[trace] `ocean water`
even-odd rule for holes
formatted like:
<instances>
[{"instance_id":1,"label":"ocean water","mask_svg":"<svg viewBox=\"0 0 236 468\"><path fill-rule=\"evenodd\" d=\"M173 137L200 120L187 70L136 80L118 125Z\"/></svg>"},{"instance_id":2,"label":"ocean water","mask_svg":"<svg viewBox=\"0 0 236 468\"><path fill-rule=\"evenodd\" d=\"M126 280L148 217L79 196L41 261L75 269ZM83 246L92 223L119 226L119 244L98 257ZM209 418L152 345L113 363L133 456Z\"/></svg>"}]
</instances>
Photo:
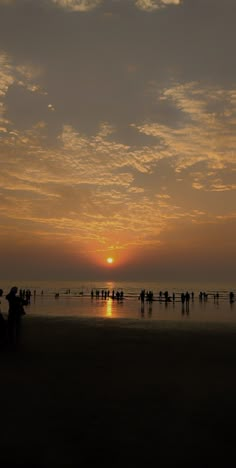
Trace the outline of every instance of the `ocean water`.
<instances>
[{"instance_id":1,"label":"ocean water","mask_svg":"<svg viewBox=\"0 0 236 468\"><path fill-rule=\"evenodd\" d=\"M22 281L11 283L7 281L1 281L0 286L4 291L1 300L1 310L3 314L7 315L8 305L5 296L11 287L15 284L20 289L30 289L32 294L31 303L25 307L26 314L30 316L75 317L100 317L110 319L132 319L153 322L164 321L231 323L236 324L236 304L228 299L231 291L236 295L236 287L232 285L213 284L175 283L163 284L156 282L95 282L55 281ZM153 292L153 301L149 302L145 297L144 303L138 298L142 289ZM185 293L190 292L190 300L188 304L181 302L181 293ZM160 298L160 291L167 291L171 301L165 302L164 297ZM116 291L123 291L123 300L116 300ZM199 295L200 291L206 293L207 297L200 300ZM102 291L109 291L109 296L102 295ZM115 299L112 299L112 291L114 291ZM96 298L96 291L100 293ZM176 297L173 301L173 292ZM94 295L90 297L93 289Z\"/></svg>"}]
</instances>

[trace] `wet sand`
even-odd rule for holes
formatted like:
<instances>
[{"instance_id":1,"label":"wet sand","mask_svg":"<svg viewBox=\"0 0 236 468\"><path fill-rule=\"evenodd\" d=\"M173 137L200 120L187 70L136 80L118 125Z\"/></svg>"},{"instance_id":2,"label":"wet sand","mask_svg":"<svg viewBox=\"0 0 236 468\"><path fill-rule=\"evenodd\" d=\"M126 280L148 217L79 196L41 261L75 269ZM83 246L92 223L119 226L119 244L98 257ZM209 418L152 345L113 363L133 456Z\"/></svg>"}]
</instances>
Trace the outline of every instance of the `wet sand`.
<instances>
[{"instance_id":1,"label":"wet sand","mask_svg":"<svg viewBox=\"0 0 236 468\"><path fill-rule=\"evenodd\" d=\"M228 325L174 323L158 322L155 327L150 323L128 320L43 318L26 316L23 320L21 342L18 348L1 350L1 413L0 466L64 467L103 466L114 467L143 465L165 467L169 466L208 467L217 463L226 467L236 466L235 442L236 400L236 327Z\"/></svg>"}]
</instances>

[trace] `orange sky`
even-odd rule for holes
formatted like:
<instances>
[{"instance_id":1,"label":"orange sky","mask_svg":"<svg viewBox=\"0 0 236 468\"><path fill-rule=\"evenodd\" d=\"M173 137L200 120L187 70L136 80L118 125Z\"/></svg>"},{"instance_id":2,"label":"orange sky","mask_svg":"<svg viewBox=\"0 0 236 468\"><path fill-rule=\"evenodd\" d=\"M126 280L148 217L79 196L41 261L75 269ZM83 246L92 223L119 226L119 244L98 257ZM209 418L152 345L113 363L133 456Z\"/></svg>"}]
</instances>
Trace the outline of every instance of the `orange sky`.
<instances>
[{"instance_id":1,"label":"orange sky","mask_svg":"<svg viewBox=\"0 0 236 468\"><path fill-rule=\"evenodd\" d=\"M128 2L123 0L57 0L20 2L0 0L0 118L1 262L2 278L65 279L179 279L235 281L236 187L236 72L234 57L236 6L233 0L215 0L213 9L212 0L132 0ZM111 256L115 261L110 265L105 260Z\"/></svg>"}]
</instances>

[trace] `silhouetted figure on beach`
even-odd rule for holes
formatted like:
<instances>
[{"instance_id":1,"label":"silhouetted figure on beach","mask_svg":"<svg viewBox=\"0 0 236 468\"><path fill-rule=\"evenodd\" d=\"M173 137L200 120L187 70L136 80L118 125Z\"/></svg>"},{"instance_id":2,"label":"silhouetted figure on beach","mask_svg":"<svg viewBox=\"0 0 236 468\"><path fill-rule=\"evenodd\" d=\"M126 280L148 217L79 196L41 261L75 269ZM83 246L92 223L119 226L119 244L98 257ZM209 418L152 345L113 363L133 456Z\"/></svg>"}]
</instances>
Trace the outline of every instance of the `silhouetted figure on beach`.
<instances>
[{"instance_id":1,"label":"silhouetted figure on beach","mask_svg":"<svg viewBox=\"0 0 236 468\"><path fill-rule=\"evenodd\" d=\"M27 305L27 301L26 301L19 296L17 296L18 287L14 286L6 296L9 304L8 317L8 336L10 344L14 345L18 345L20 335L21 319L25 313L23 305Z\"/></svg>"},{"instance_id":2,"label":"silhouetted figure on beach","mask_svg":"<svg viewBox=\"0 0 236 468\"><path fill-rule=\"evenodd\" d=\"M182 314L183 316L186 312L186 315L189 315L189 307L190 295L188 291L185 293L181 293L182 312Z\"/></svg>"},{"instance_id":3,"label":"silhouetted figure on beach","mask_svg":"<svg viewBox=\"0 0 236 468\"><path fill-rule=\"evenodd\" d=\"M7 334L7 328L6 321L3 316L1 312L0 313L0 348L4 346L6 342Z\"/></svg>"},{"instance_id":4,"label":"silhouetted figure on beach","mask_svg":"<svg viewBox=\"0 0 236 468\"><path fill-rule=\"evenodd\" d=\"M31 299L31 295L32 295L30 290L28 288L25 293L25 297L28 305L29 304L30 304Z\"/></svg>"},{"instance_id":5,"label":"silhouetted figure on beach","mask_svg":"<svg viewBox=\"0 0 236 468\"><path fill-rule=\"evenodd\" d=\"M230 304L231 303L235 302L234 301L234 293L231 291L229 295Z\"/></svg>"},{"instance_id":6,"label":"silhouetted figure on beach","mask_svg":"<svg viewBox=\"0 0 236 468\"><path fill-rule=\"evenodd\" d=\"M189 303L190 297L190 295L188 291L187 291L185 295L186 302Z\"/></svg>"},{"instance_id":7,"label":"silhouetted figure on beach","mask_svg":"<svg viewBox=\"0 0 236 468\"><path fill-rule=\"evenodd\" d=\"M147 291L146 295L146 299L148 302L152 302L153 300L153 292L150 290L151 291Z\"/></svg>"},{"instance_id":8,"label":"silhouetted figure on beach","mask_svg":"<svg viewBox=\"0 0 236 468\"><path fill-rule=\"evenodd\" d=\"M214 294L213 299L214 297L214 303L218 304L219 302L219 293L217 292L218 293Z\"/></svg>"},{"instance_id":9,"label":"silhouetted figure on beach","mask_svg":"<svg viewBox=\"0 0 236 468\"><path fill-rule=\"evenodd\" d=\"M145 296L145 290L142 290L140 293L139 300L140 298L141 302L144 302Z\"/></svg>"},{"instance_id":10,"label":"silhouetted figure on beach","mask_svg":"<svg viewBox=\"0 0 236 468\"><path fill-rule=\"evenodd\" d=\"M3 316L0 310L0 347L4 346L6 342L7 332L6 321ZM3 291L4 290L0 289L0 297L2 297L3 293Z\"/></svg>"},{"instance_id":11,"label":"silhouetted figure on beach","mask_svg":"<svg viewBox=\"0 0 236 468\"><path fill-rule=\"evenodd\" d=\"M164 292L165 302L168 302L169 298L169 296L168 291L166 291Z\"/></svg>"}]
</instances>

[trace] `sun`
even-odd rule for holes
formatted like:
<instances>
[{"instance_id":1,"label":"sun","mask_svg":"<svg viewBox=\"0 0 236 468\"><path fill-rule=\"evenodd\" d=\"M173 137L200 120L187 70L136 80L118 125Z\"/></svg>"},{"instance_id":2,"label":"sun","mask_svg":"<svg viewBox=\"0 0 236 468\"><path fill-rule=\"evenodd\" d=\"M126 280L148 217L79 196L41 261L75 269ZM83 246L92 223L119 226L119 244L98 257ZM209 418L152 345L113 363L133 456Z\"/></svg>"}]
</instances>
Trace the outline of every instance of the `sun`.
<instances>
[{"instance_id":1,"label":"sun","mask_svg":"<svg viewBox=\"0 0 236 468\"><path fill-rule=\"evenodd\" d=\"M112 264L114 261L115 260L111 257L108 257L106 261L107 261L108 264Z\"/></svg>"}]
</instances>

